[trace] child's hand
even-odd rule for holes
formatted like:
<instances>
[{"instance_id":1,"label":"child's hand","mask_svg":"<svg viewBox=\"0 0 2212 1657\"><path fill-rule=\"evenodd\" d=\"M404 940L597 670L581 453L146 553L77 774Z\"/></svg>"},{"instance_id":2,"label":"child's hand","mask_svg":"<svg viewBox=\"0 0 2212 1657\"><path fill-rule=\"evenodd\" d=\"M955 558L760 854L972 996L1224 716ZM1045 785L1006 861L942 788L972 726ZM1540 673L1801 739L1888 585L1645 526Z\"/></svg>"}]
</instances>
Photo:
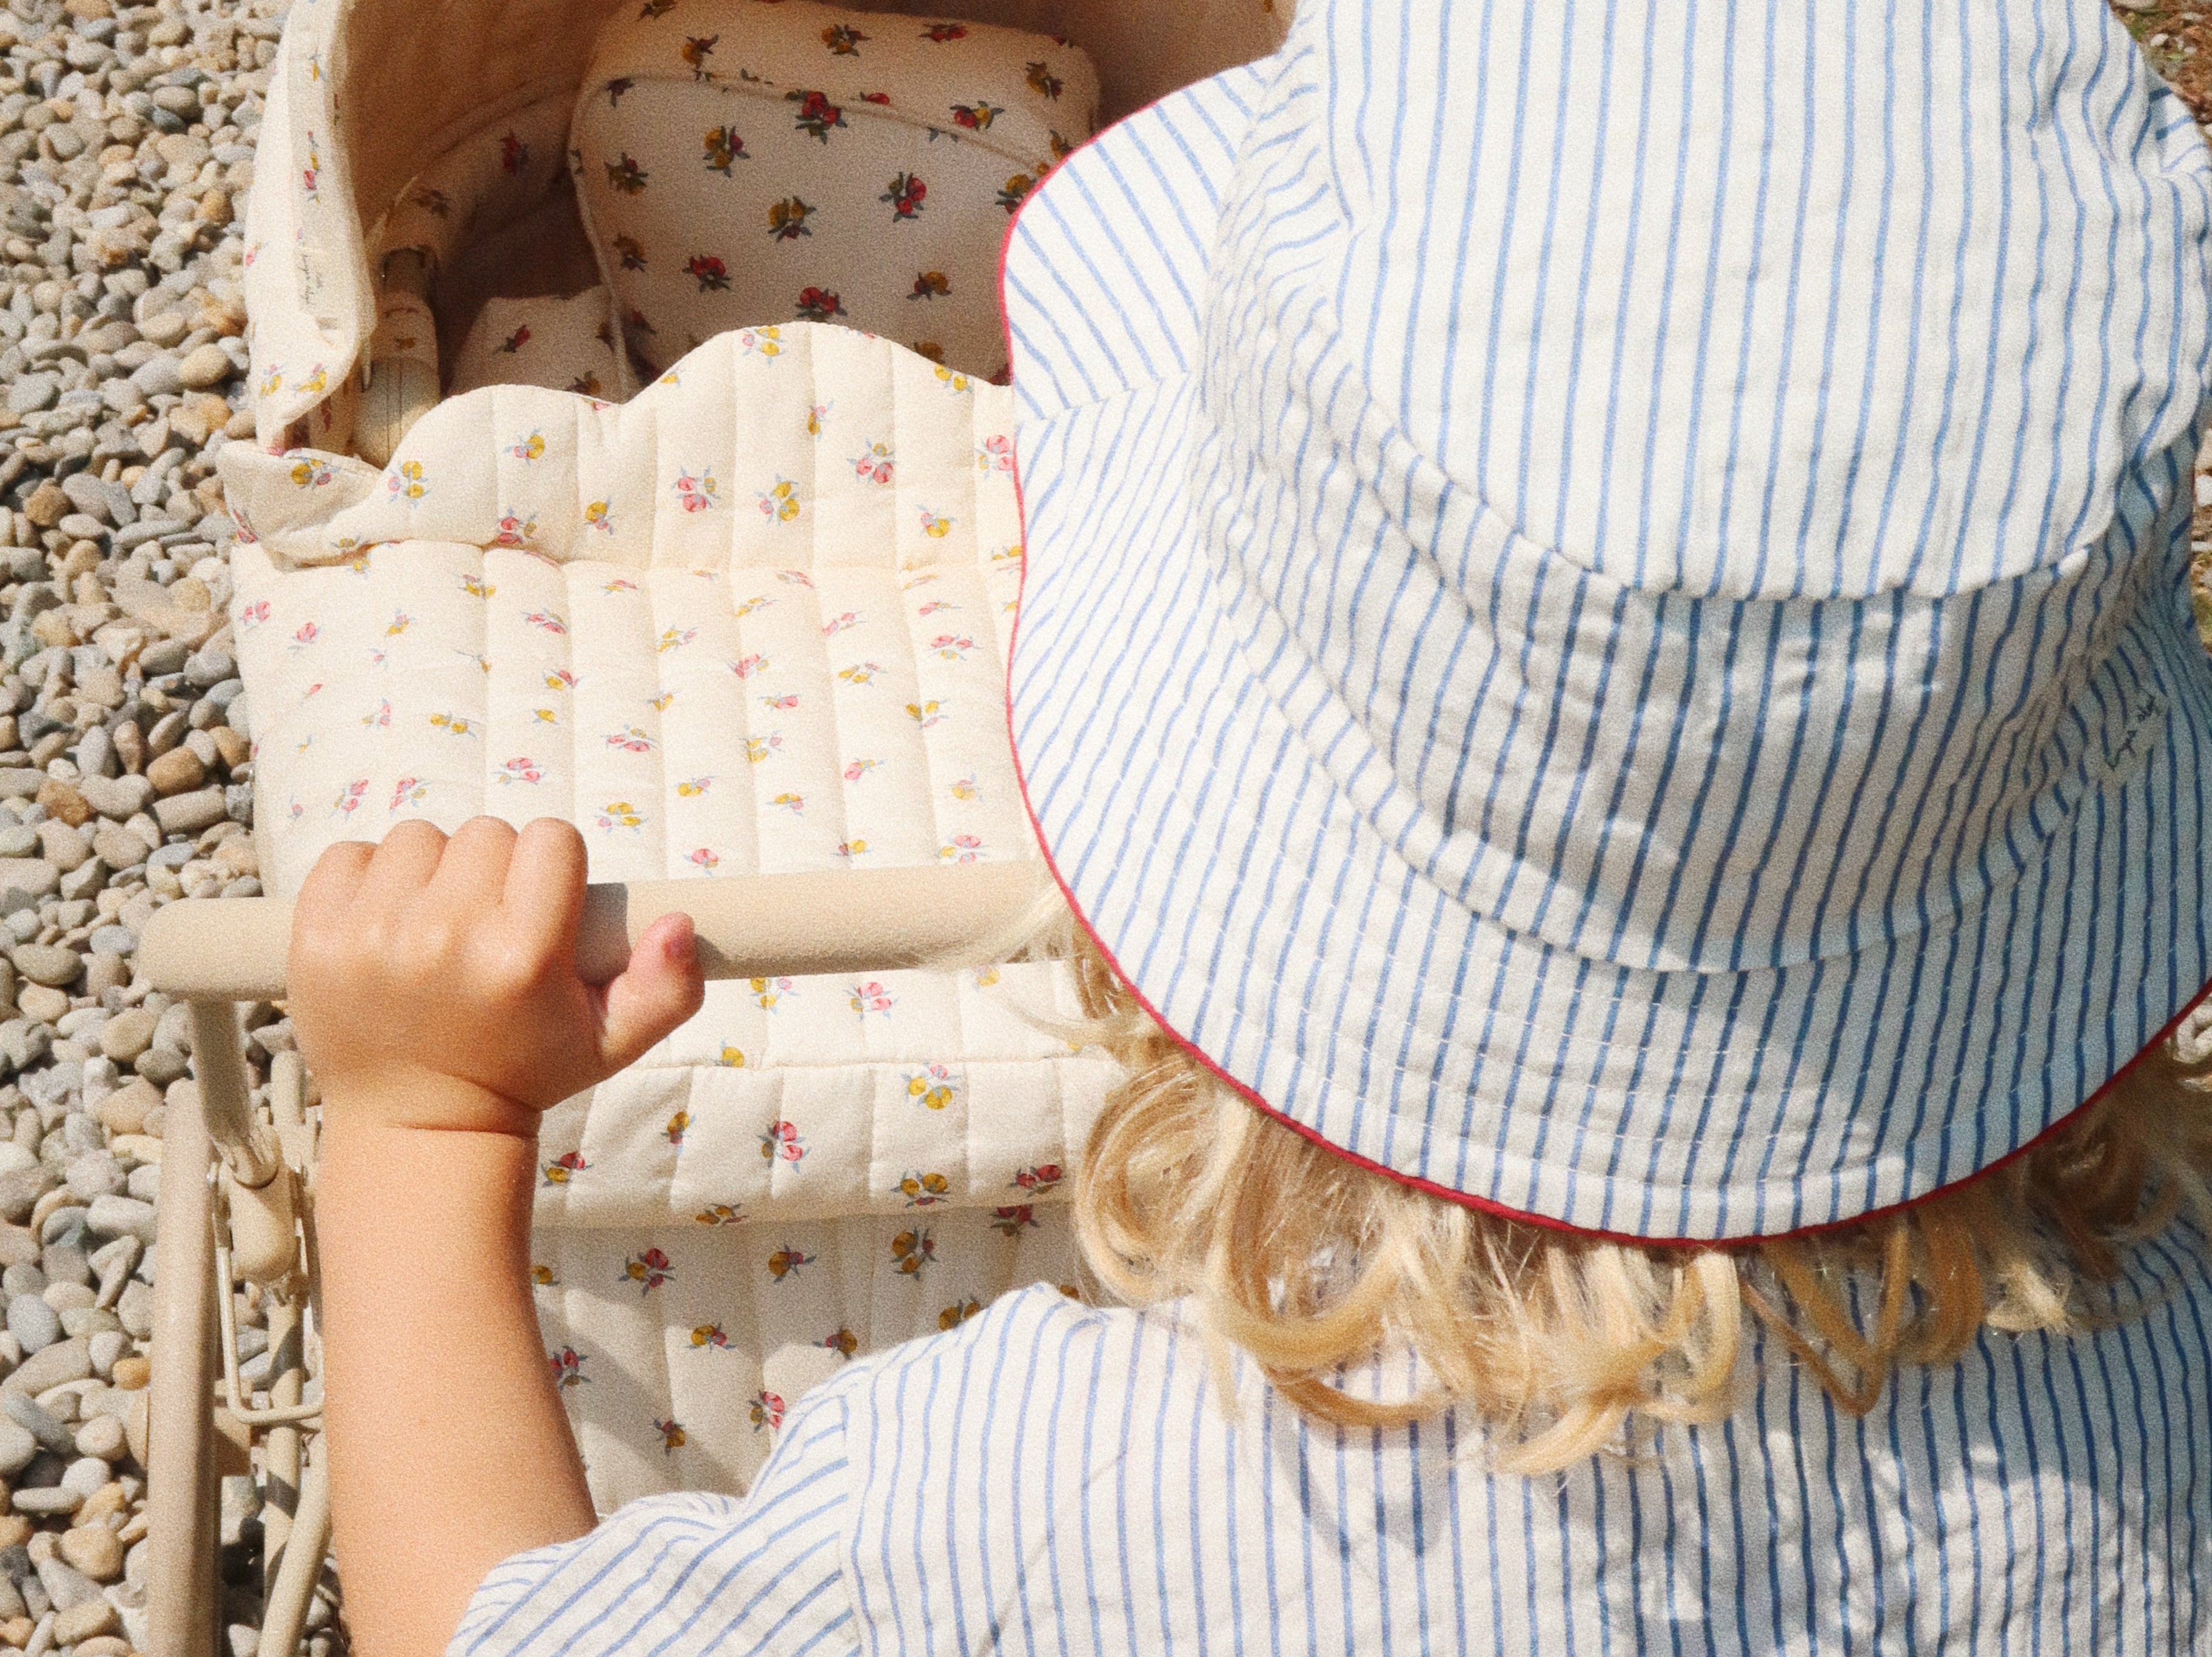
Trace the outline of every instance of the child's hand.
<instances>
[{"instance_id":1,"label":"child's hand","mask_svg":"<svg viewBox=\"0 0 2212 1657\"><path fill-rule=\"evenodd\" d=\"M700 1007L703 991L688 919L665 916L640 939L623 974L602 988L583 984L574 968L576 931L585 895L586 849L574 827L545 818L518 833L500 820L479 816L448 837L425 822L401 823L377 847L347 841L330 847L310 875L297 902L289 964L291 1014L302 1057L340 1112L359 1112L396 1126L489 1130L534 1138L542 1111L623 1068Z\"/></svg>"}]
</instances>

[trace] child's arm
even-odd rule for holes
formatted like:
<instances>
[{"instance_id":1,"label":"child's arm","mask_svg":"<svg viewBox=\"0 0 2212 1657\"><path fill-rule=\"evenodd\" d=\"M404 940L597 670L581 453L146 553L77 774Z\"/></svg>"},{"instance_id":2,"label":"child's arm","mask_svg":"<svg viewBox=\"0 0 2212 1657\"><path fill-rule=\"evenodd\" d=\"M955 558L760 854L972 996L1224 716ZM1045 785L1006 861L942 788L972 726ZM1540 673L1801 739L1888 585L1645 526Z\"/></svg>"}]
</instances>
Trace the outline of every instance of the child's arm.
<instances>
[{"instance_id":1,"label":"child's arm","mask_svg":"<svg viewBox=\"0 0 2212 1657\"><path fill-rule=\"evenodd\" d=\"M291 1011L302 1053L321 1084L325 1120L316 1202L325 1328L326 1452L331 1457L335 1535L352 1632L365 1657L424 1657L442 1650L489 1569L514 1553L588 1532L594 1518L538 1328L529 1283L528 1232L539 1113L629 1063L698 1007L702 992L688 921L671 916L645 935L622 977L599 991L581 984L573 966L586 853L573 828L542 820L521 832L480 817L448 839L425 823L402 824L378 847L345 842L326 852L301 894L290 956Z\"/></svg>"}]
</instances>

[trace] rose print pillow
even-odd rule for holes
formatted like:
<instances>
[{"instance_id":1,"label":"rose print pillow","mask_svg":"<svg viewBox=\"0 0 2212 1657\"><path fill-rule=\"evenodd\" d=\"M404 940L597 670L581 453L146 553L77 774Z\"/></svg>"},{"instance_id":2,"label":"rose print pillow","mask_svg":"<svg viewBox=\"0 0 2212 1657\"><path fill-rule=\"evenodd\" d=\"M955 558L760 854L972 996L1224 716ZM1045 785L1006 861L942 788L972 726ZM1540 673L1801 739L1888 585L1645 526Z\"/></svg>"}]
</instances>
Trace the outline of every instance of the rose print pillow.
<instances>
[{"instance_id":1,"label":"rose print pillow","mask_svg":"<svg viewBox=\"0 0 2212 1657\"><path fill-rule=\"evenodd\" d=\"M872 331L979 378L1002 379L1007 362L997 299L997 263L1009 217L1042 173L1092 130L1097 100L1096 71L1082 52L1064 42L1012 29L778 0L643 0L602 33L578 106L571 138L582 211L630 348L655 373L721 331L799 319L835 322Z\"/></svg>"}]
</instances>

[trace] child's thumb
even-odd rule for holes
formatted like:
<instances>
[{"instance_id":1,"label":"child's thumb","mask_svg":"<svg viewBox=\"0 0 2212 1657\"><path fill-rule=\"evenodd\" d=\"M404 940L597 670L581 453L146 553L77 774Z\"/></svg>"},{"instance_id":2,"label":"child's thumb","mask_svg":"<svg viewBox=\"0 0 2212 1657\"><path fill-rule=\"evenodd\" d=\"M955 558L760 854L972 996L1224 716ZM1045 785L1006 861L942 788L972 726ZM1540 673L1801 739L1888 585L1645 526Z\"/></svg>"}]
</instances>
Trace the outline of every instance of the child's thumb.
<instances>
[{"instance_id":1,"label":"child's thumb","mask_svg":"<svg viewBox=\"0 0 2212 1657\"><path fill-rule=\"evenodd\" d=\"M606 986L605 1016L601 1045L604 1059L612 1070L627 1066L696 1011L703 1000L703 982L697 959L693 927L689 916L678 913L661 917L635 942L624 971Z\"/></svg>"}]
</instances>

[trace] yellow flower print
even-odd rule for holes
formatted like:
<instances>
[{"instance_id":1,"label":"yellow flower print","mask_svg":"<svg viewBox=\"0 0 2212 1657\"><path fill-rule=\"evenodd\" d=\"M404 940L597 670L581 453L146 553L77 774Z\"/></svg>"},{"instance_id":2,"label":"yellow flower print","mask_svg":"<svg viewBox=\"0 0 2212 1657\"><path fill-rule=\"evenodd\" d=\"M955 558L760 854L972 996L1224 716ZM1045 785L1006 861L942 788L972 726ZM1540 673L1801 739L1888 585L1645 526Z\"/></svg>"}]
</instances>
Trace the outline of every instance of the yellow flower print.
<instances>
[{"instance_id":1,"label":"yellow flower print","mask_svg":"<svg viewBox=\"0 0 2212 1657\"><path fill-rule=\"evenodd\" d=\"M433 726L448 731L452 734L458 736L471 734L473 728L471 722L465 717L441 712L429 716L429 722Z\"/></svg>"},{"instance_id":2,"label":"yellow flower print","mask_svg":"<svg viewBox=\"0 0 2212 1657\"><path fill-rule=\"evenodd\" d=\"M869 847L864 838L858 838L840 842L836 849L836 855L848 860L855 857L866 854Z\"/></svg>"},{"instance_id":3,"label":"yellow flower print","mask_svg":"<svg viewBox=\"0 0 2212 1657\"><path fill-rule=\"evenodd\" d=\"M938 381L956 393L964 393L971 391L971 383L967 374L957 373L939 364L933 372Z\"/></svg>"},{"instance_id":4,"label":"yellow flower print","mask_svg":"<svg viewBox=\"0 0 2212 1657\"><path fill-rule=\"evenodd\" d=\"M779 474L773 487L758 496L759 510L774 522L787 523L795 520L801 511L801 500L797 486Z\"/></svg>"},{"instance_id":5,"label":"yellow flower print","mask_svg":"<svg viewBox=\"0 0 2212 1657\"><path fill-rule=\"evenodd\" d=\"M790 240L812 233L805 221L816 209L796 195L771 203L768 210L769 224L772 240Z\"/></svg>"},{"instance_id":6,"label":"yellow flower print","mask_svg":"<svg viewBox=\"0 0 2212 1657\"><path fill-rule=\"evenodd\" d=\"M781 355L782 349L780 326L767 326L741 330L735 335L740 348L748 355L757 354L767 358L774 358Z\"/></svg>"},{"instance_id":7,"label":"yellow flower print","mask_svg":"<svg viewBox=\"0 0 2212 1657\"><path fill-rule=\"evenodd\" d=\"M653 1418L653 1427L660 1434L665 1454L687 1444L687 1436L682 1423L673 1419Z\"/></svg>"},{"instance_id":8,"label":"yellow flower print","mask_svg":"<svg viewBox=\"0 0 2212 1657\"><path fill-rule=\"evenodd\" d=\"M495 594L496 589L495 586L486 582L476 575L464 574L461 578L462 589L468 595L479 599L487 599Z\"/></svg>"},{"instance_id":9,"label":"yellow flower print","mask_svg":"<svg viewBox=\"0 0 2212 1657\"><path fill-rule=\"evenodd\" d=\"M646 820L641 812L629 803L618 801L605 805L596 821L601 829L610 831L618 828L641 829Z\"/></svg>"},{"instance_id":10,"label":"yellow flower print","mask_svg":"<svg viewBox=\"0 0 2212 1657\"><path fill-rule=\"evenodd\" d=\"M964 1301L946 1308L940 1312L938 1321L940 1332L948 1332L981 1312L982 1305L979 1300L970 1297Z\"/></svg>"},{"instance_id":11,"label":"yellow flower print","mask_svg":"<svg viewBox=\"0 0 2212 1657\"><path fill-rule=\"evenodd\" d=\"M804 804L803 796L792 792L784 792L773 797L771 804L777 806L787 807L795 815L803 815Z\"/></svg>"},{"instance_id":12,"label":"yellow flower print","mask_svg":"<svg viewBox=\"0 0 2212 1657\"><path fill-rule=\"evenodd\" d=\"M745 1068L748 1063L745 1053L735 1045L726 1044L720 1048L716 1063L721 1067L736 1068ZM757 980L764 985L767 980Z\"/></svg>"},{"instance_id":13,"label":"yellow flower print","mask_svg":"<svg viewBox=\"0 0 2212 1657\"><path fill-rule=\"evenodd\" d=\"M708 792L714 779L710 775L687 780L678 785L677 792L680 798L696 798L703 796Z\"/></svg>"},{"instance_id":14,"label":"yellow flower print","mask_svg":"<svg viewBox=\"0 0 2212 1657\"><path fill-rule=\"evenodd\" d=\"M386 476L388 495L394 501L404 501L410 507L417 504L427 495L429 487L422 464L416 459L404 462Z\"/></svg>"},{"instance_id":15,"label":"yellow flower print","mask_svg":"<svg viewBox=\"0 0 2212 1657\"><path fill-rule=\"evenodd\" d=\"M756 1004L764 1011L774 1012L781 998L797 994L794 981L788 978L756 978L749 980L749 986Z\"/></svg>"},{"instance_id":16,"label":"yellow flower print","mask_svg":"<svg viewBox=\"0 0 2212 1657\"><path fill-rule=\"evenodd\" d=\"M950 792L954 798L963 802L975 800L979 798L980 791L977 778L973 772L950 785Z\"/></svg>"},{"instance_id":17,"label":"yellow flower print","mask_svg":"<svg viewBox=\"0 0 2212 1657\"><path fill-rule=\"evenodd\" d=\"M559 722L556 713L553 710L541 707L533 710L534 716L538 721L552 725L557 725Z\"/></svg>"},{"instance_id":18,"label":"yellow flower print","mask_svg":"<svg viewBox=\"0 0 2212 1657\"><path fill-rule=\"evenodd\" d=\"M933 1173L908 1173L902 1176L896 1188L898 1193L903 1195L908 1207L933 1205L945 1200L950 1194L951 1182L945 1174Z\"/></svg>"},{"instance_id":19,"label":"yellow flower print","mask_svg":"<svg viewBox=\"0 0 2212 1657\"><path fill-rule=\"evenodd\" d=\"M283 375L281 367L272 367L264 373L259 382L258 391L262 398L274 397L283 385Z\"/></svg>"},{"instance_id":20,"label":"yellow flower print","mask_svg":"<svg viewBox=\"0 0 2212 1657\"><path fill-rule=\"evenodd\" d=\"M890 1241L890 1254L896 1270L901 1275L917 1276L934 1259L934 1243L931 1232L925 1229L916 1229L901 1232Z\"/></svg>"},{"instance_id":21,"label":"yellow flower print","mask_svg":"<svg viewBox=\"0 0 2212 1657\"><path fill-rule=\"evenodd\" d=\"M1011 215L1015 211L1034 186L1036 179L1030 173L1018 173L1011 176L998 193L997 203Z\"/></svg>"},{"instance_id":22,"label":"yellow flower print","mask_svg":"<svg viewBox=\"0 0 2212 1657\"><path fill-rule=\"evenodd\" d=\"M948 1066L933 1063L919 1072L908 1075L906 1079L906 1095L930 1110L944 1110L957 1099L959 1085L958 1079Z\"/></svg>"},{"instance_id":23,"label":"yellow flower print","mask_svg":"<svg viewBox=\"0 0 2212 1657\"><path fill-rule=\"evenodd\" d=\"M735 607L734 614L737 618L744 618L763 609L775 605L779 601L772 596L760 595L745 599Z\"/></svg>"},{"instance_id":24,"label":"yellow flower print","mask_svg":"<svg viewBox=\"0 0 2212 1657\"><path fill-rule=\"evenodd\" d=\"M319 393L327 389L328 382L327 370L323 365L318 364L307 379L297 389L302 393L312 394Z\"/></svg>"},{"instance_id":25,"label":"yellow flower print","mask_svg":"<svg viewBox=\"0 0 2212 1657\"><path fill-rule=\"evenodd\" d=\"M509 446L507 452L515 458L527 464L542 459L546 451L546 442L541 430L534 430Z\"/></svg>"},{"instance_id":26,"label":"yellow flower print","mask_svg":"<svg viewBox=\"0 0 2212 1657\"><path fill-rule=\"evenodd\" d=\"M927 729L939 722L945 717L943 702L934 700L906 705L906 711L922 728Z\"/></svg>"},{"instance_id":27,"label":"yellow flower print","mask_svg":"<svg viewBox=\"0 0 2212 1657\"><path fill-rule=\"evenodd\" d=\"M949 516L939 514L927 508L922 508L920 514L921 525L925 534L933 538L943 538L949 533L956 520Z\"/></svg>"},{"instance_id":28,"label":"yellow flower print","mask_svg":"<svg viewBox=\"0 0 2212 1657\"><path fill-rule=\"evenodd\" d=\"M614 529L609 502L602 500L587 504L583 519L587 528L611 534Z\"/></svg>"},{"instance_id":29,"label":"yellow flower print","mask_svg":"<svg viewBox=\"0 0 2212 1657\"><path fill-rule=\"evenodd\" d=\"M741 1205L715 1204L708 1205L695 1215L695 1223L714 1226L733 1224L740 1222L742 1218Z\"/></svg>"},{"instance_id":30,"label":"yellow flower print","mask_svg":"<svg viewBox=\"0 0 2212 1657\"><path fill-rule=\"evenodd\" d=\"M681 629L670 628L661 634L657 643L657 652L662 652L680 647L691 642L696 636L696 629Z\"/></svg>"},{"instance_id":31,"label":"yellow flower print","mask_svg":"<svg viewBox=\"0 0 2212 1657\"><path fill-rule=\"evenodd\" d=\"M780 734L771 734L764 737L747 736L743 739L747 760L757 764L765 760L773 750L781 747L783 742Z\"/></svg>"},{"instance_id":32,"label":"yellow flower print","mask_svg":"<svg viewBox=\"0 0 2212 1657\"><path fill-rule=\"evenodd\" d=\"M531 1275L533 1285L538 1287L557 1286L558 1280L551 1266L541 1264L533 1264Z\"/></svg>"},{"instance_id":33,"label":"yellow flower print","mask_svg":"<svg viewBox=\"0 0 2212 1657\"><path fill-rule=\"evenodd\" d=\"M820 437L823 421L830 413L834 403L811 406L805 424L806 431L811 437Z\"/></svg>"},{"instance_id":34,"label":"yellow flower print","mask_svg":"<svg viewBox=\"0 0 2212 1657\"><path fill-rule=\"evenodd\" d=\"M289 476L294 485L301 489L311 489L326 485L331 482L334 473L327 464L317 459L301 459L290 469Z\"/></svg>"}]
</instances>

